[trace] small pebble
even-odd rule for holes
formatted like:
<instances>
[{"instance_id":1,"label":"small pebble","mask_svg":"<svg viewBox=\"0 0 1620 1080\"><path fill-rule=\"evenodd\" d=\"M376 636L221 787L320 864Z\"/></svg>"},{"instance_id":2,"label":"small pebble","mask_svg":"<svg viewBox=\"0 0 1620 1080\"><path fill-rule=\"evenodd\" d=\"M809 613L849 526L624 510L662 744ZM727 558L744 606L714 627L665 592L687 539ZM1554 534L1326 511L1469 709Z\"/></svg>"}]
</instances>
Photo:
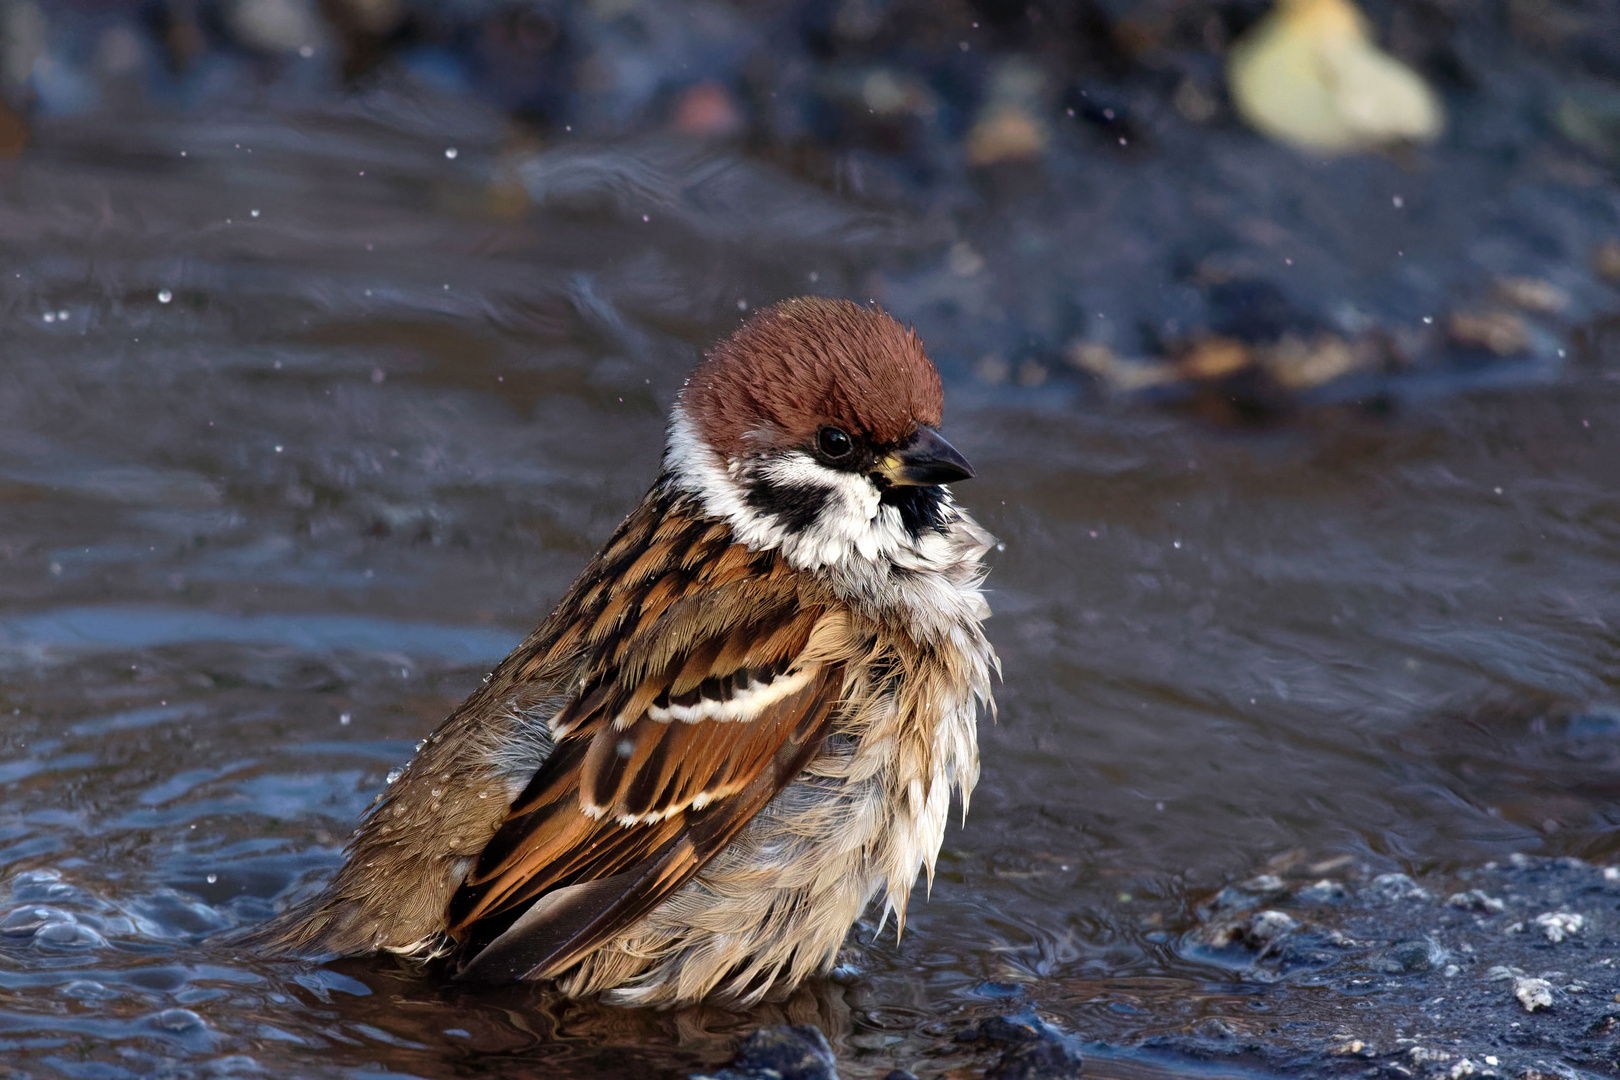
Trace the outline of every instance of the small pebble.
<instances>
[{"instance_id":1,"label":"small pebble","mask_svg":"<svg viewBox=\"0 0 1620 1080\"><path fill-rule=\"evenodd\" d=\"M1468 910L1490 913L1498 913L1504 910L1504 901L1487 895L1483 891L1475 889L1450 895L1447 902L1450 906Z\"/></svg>"},{"instance_id":2,"label":"small pebble","mask_svg":"<svg viewBox=\"0 0 1620 1080\"><path fill-rule=\"evenodd\" d=\"M1531 920L1531 924L1541 929L1549 942L1557 944L1579 933L1584 925L1586 919L1580 914L1560 911L1544 913Z\"/></svg>"},{"instance_id":3,"label":"small pebble","mask_svg":"<svg viewBox=\"0 0 1620 1080\"><path fill-rule=\"evenodd\" d=\"M1514 982L1513 989L1514 995L1526 1011L1532 1013L1540 1009L1550 1009L1553 1004L1553 987L1547 980L1539 978L1517 977Z\"/></svg>"}]
</instances>

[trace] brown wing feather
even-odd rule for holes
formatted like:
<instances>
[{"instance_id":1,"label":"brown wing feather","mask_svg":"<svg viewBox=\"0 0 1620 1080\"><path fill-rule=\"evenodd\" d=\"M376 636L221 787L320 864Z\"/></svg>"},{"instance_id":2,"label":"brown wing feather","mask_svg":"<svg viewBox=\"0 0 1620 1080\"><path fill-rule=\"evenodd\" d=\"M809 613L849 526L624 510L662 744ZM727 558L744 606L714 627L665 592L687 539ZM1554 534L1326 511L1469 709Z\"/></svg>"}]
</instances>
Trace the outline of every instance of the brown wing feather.
<instances>
[{"instance_id":1,"label":"brown wing feather","mask_svg":"<svg viewBox=\"0 0 1620 1080\"><path fill-rule=\"evenodd\" d=\"M750 721L660 722L643 717L623 732L606 725L596 730L585 753L560 762L577 794L572 798L518 801L532 808L509 817L451 903L451 933L463 941L466 966L521 916L526 906L552 892L620 876L622 888L590 896L594 909L586 926L547 946L544 956L525 954L523 971L507 966L497 974L512 978L556 975L646 913L693 877L804 767L819 748L841 691L842 674L837 665L822 665L806 685L769 706L760 717ZM530 789L558 790L548 765L537 774ZM623 824L617 815L643 808L634 824ZM608 807L600 817L586 813L588 803ZM635 743L628 758L617 751L620 742ZM644 779L651 798L635 796Z\"/></svg>"},{"instance_id":2,"label":"brown wing feather","mask_svg":"<svg viewBox=\"0 0 1620 1080\"><path fill-rule=\"evenodd\" d=\"M779 562L730 543L710 522L666 521L654 532L616 537L598 560L601 575L576 592L589 648L576 694L551 721L558 741L450 901L446 920L465 974L494 979L557 975L652 909L689 880L806 766L821 745L842 691L843 666L806 651L827 608L800 595L801 579ZM737 703L738 717L680 719L678 709L723 702L769 683L771 692Z\"/></svg>"}]
</instances>

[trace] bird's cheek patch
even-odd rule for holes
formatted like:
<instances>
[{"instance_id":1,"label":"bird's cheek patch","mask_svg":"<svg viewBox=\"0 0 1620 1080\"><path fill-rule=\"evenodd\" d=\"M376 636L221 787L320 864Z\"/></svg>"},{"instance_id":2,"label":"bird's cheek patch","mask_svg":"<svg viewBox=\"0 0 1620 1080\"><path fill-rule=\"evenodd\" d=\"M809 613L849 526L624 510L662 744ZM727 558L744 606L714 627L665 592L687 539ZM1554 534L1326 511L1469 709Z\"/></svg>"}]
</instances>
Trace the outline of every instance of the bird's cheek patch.
<instances>
[{"instance_id":1,"label":"bird's cheek patch","mask_svg":"<svg viewBox=\"0 0 1620 1080\"><path fill-rule=\"evenodd\" d=\"M755 476L747 486L745 498L750 508L759 513L773 516L781 528L790 533L801 533L814 526L833 493L832 489L822 484L784 481L768 473Z\"/></svg>"}]
</instances>

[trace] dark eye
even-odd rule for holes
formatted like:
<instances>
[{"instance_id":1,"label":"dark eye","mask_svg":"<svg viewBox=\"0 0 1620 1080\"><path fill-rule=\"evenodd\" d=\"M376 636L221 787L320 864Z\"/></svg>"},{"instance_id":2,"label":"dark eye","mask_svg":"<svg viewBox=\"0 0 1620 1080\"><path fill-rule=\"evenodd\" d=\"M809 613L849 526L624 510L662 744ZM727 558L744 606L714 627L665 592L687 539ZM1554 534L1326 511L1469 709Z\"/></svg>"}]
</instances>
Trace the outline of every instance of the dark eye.
<instances>
[{"instance_id":1,"label":"dark eye","mask_svg":"<svg viewBox=\"0 0 1620 1080\"><path fill-rule=\"evenodd\" d=\"M849 435L839 428L833 427L823 427L818 434L818 446L822 454L833 460L841 459L849 455L853 450L853 443Z\"/></svg>"}]
</instances>

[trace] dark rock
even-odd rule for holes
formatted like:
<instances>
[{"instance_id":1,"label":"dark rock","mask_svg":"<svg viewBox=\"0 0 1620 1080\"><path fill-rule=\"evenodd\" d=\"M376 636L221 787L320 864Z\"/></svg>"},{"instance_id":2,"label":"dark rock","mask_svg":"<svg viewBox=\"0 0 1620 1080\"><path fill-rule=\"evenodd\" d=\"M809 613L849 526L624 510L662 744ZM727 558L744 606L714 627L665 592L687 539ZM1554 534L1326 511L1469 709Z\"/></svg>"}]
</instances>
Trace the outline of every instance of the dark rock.
<instances>
[{"instance_id":1,"label":"dark rock","mask_svg":"<svg viewBox=\"0 0 1620 1080\"><path fill-rule=\"evenodd\" d=\"M1409 940L1395 943L1385 953L1381 966L1384 971L1390 974L1407 974L1430 971L1433 967L1435 947L1430 942L1421 940Z\"/></svg>"},{"instance_id":2,"label":"dark rock","mask_svg":"<svg viewBox=\"0 0 1620 1080\"><path fill-rule=\"evenodd\" d=\"M978 1033L981 1040L1002 1046L1018 1046L1038 1041L1044 1024L1027 1009L1013 1016L991 1018L979 1026Z\"/></svg>"},{"instance_id":3,"label":"dark rock","mask_svg":"<svg viewBox=\"0 0 1620 1080\"><path fill-rule=\"evenodd\" d=\"M795 1025L759 1029L743 1041L731 1065L715 1073L694 1075L691 1080L838 1080L834 1054L820 1029L807 1025Z\"/></svg>"},{"instance_id":4,"label":"dark rock","mask_svg":"<svg viewBox=\"0 0 1620 1080\"><path fill-rule=\"evenodd\" d=\"M1008 1050L985 1074L986 1080L1077 1080L1082 1074L1082 1056L1060 1039L1052 1038Z\"/></svg>"},{"instance_id":5,"label":"dark rock","mask_svg":"<svg viewBox=\"0 0 1620 1080\"><path fill-rule=\"evenodd\" d=\"M985 1080L1067 1080L1081 1076L1082 1057L1072 1038L1055 1030L1038 1017L1032 1008L1027 1007L1016 1014L991 1018L956 1035L959 1041L976 1042L1004 1049L999 1059L985 1071Z\"/></svg>"}]
</instances>

